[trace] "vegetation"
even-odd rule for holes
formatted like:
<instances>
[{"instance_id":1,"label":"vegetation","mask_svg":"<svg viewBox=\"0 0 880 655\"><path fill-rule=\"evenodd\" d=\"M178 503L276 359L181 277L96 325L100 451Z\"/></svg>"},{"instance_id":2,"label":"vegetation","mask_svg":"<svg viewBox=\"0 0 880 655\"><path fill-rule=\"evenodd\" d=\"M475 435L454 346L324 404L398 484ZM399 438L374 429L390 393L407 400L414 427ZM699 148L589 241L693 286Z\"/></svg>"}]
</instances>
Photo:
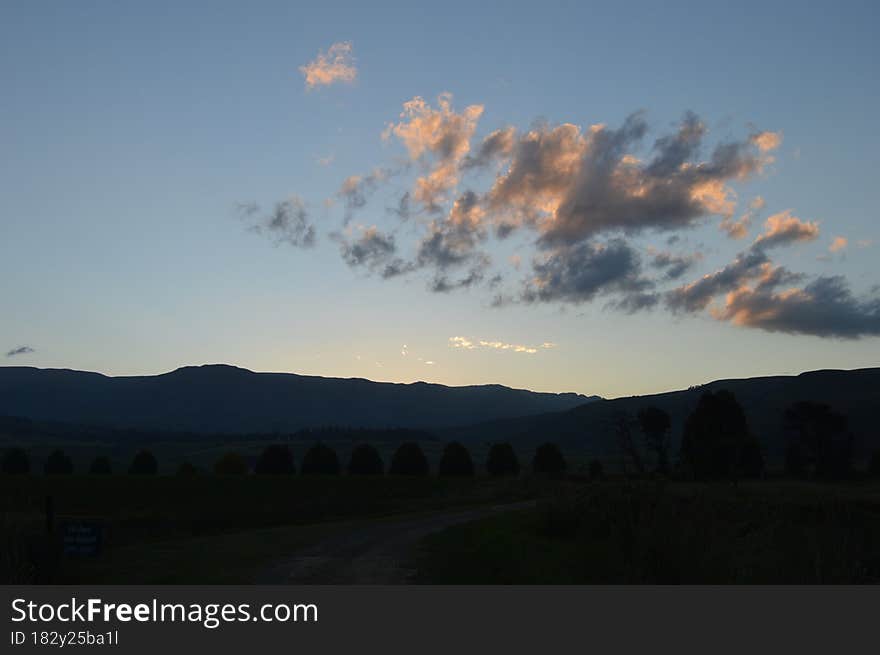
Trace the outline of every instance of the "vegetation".
<instances>
[{"instance_id":1,"label":"vegetation","mask_svg":"<svg viewBox=\"0 0 880 655\"><path fill-rule=\"evenodd\" d=\"M811 468L816 478L828 480L844 479L852 476L853 438L849 431L846 418L826 404L807 401L792 404L785 412L785 424L790 440L788 446L793 461L789 467L792 471L803 475Z\"/></svg>"},{"instance_id":2,"label":"vegetation","mask_svg":"<svg viewBox=\"0 0 880 655\"><path fill-rule=\"evenodd\" d=\"M444 449L443 454L438 467L438 475L445 477L470 477L474 475L475 471L472 459L469 451L461 444L457 442L450 442Z\"/></svg>"},{"instance_id":3,"label":"vegetation","mask_svg":"<svg viewBox=\"0 0 880 655\"><path fill-rule=\"evenodd\" d=\"M130 466L129 473L133 475L156 475L158 471L158 465L155 457L150 451L144 450L136 454Z\"/></svg>"},{"instance_id":4,"label":"vegetation","mask_svg":"<svg viewBox=\"0 0 880 655\"><path fill-rule=\"evenodd\" d=\"M69 475L73 473L73 466L71 458L59 449L52 452L47 459L44 466L44 471L46 475Z\"/></svg>"},{"instance_id":5,"label":"vegetation","mask_svg":"<svg viewBox=\"0 0 880 655\"><path fill-rule=\"evenodd\" d=\"M338 475L340 472L340 464L336 451L330 447L320 443L312 446L306 453L303 459L302 472L305 475Z\"/></svg>"},{"instance_id":6,"label":"vegetation","mask_svg":"<svg viewBox=\"0 0 880 655\"><path fill-rule=\"evenodd\" d=\"M2 461L0 464L0 468L3 474L10 475L25 475L30 472L30 462L26 452L22 448L16 447L7 449L3 454Z\"/></svg>"},{"instance_id":7,"label":"vegetation","mask_svg":"<svg viewBox=\"0 0 880 655\"><path fill-rule=\"evenodd\" d=\"M486 469L489 475L497 477L508 476L515 476L519 474L520 467L518 458L510 443L496 443L491 446L486 463Z\"/></svg>"},{"instance_id":8,"label":"vegetation","mask_svg":"<svg viewBox=\"0 0 880 655\"><path fill-rule=\"evenodd\" d=\"M280 444L273 444L266 447L261 454L256 463L254 470L255 474L266 475L291 475L295 473L295 468L293 456L288 446Z\"/></svg>"},{"instance_id":9,"label":"vegetation","mask_svg":"<svg viewBox=\"0 0 880 655\"><path fill-rule=\"evenodd\" d=\"M566 463L562 454L557 445L548 442L538 447L533 458L532 467L534 474L547 475L553 477L559 477L566 471Z\"/></svg>"},{"instance_id":10,"label":"vegetation","mask_svg":"<svg viewBox=\"0 0 880 655\"><path fill-rule=\"evenodd\" d=\"M665 475L669 473L669 456L671 421L669 414L663 410L656 407L646 407L639 411L638 420L645 439L648 450L654 454L656 463L656 472Z\"/></svg>"},{"instance_id":11,"label":"vegetation","mask_svg":"<svg viewBox=\"0 0 880 655\"><path fill-rule=\"evenodd\" d=\"M384 472L384 464L376 448L368 444L360 444L353 450L348 467L348 471L349 475L381 476Z\"/></svg>"},{"instance_id":12,"label":"vegetation","mask_svg":"<svg viewBox=\"0 0 880 655\"><path fill-rule=\"evenodd\" d=\"M428 462L421 448L417 443L412 442L408 442L400 445L394 454L389 469L389 474L394 475L417 476L426 476L429 472L429 467Z\"/></svg>"},{"instance_id":13,"label":"vegetation","mask_svg":"<svg viewBox=\"0 0 880 655\"><path fill-rule=\"evenodd\" d=\"M452 527L424 540L416 579L420 582L446 584L859 584L880 582L880 508L877 485L833 494L818 485L761 482L726 485L658 482L560 485L553 496L539 502L539 507Z\"/></svg>"},{"instance_id":14,"label":"vegetation","mask_svg":"<svg viewBox=\"0 0 880 655\"><path fill-rule=\"evenodd\" d=\"M215 463L214 470L217 475L245 475L249 471L247 462L242 455L236 452L230 452L225 454Z\"/></svg>"}]
</instances>

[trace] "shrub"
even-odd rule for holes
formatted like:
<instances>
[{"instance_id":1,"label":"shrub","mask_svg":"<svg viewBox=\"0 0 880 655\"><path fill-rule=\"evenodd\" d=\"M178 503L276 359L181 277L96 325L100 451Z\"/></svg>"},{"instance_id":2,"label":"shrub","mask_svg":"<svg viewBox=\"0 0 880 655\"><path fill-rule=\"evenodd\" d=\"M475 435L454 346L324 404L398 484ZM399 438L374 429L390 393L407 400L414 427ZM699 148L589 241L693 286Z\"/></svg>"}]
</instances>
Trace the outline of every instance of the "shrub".
<instances>
[{"instance_id":1,"label":"shrub","mask_svg":"<svg viewBox=\"0 0 880 655\"><path fill-rule=\"evenodd\" d=\"M218 475L245 475L248 471L248 466L246 461L243 456L236 452L229 452L220 457L214 465L214 472Z\"/></svg>"},{"instance_id":2,"label":"shrub","mask_svg":"<svg viewBox=\"0 0 880 655\"><path fill-rule=\"evenodd\" d=\"M303 459L302 470L302 475L337 475L340 470L339 460L336 451L332 448L323 444L314 444L306 453Z\"/></svg>"},{"instance_id":3,"label":"shrub","mask_svg":"<svg viewBox=\"0 0 880 655\"><path fill-rule=\"evenodd\" d=\"M604 479L604 469L603 465L601 461L597 459L592 459L589 463L589 476L592 481L596 481Z\"/></svg>"},{"instance_id":4,"label":"shrub","mask_svg":"<svg viewBox=\"0 0 880 655\"><path fill-rule=\"evenodd\" d=\"M15 447L9 449L4 452L0 465L0 469L4 474L11 475L24 475L30 472L30 463L27 453L21 448Z\"/></svg>"},{"instance_id":5,"label":"shrub","mask_svg":"<svg viewBox=\"0 0 880 655\"><path fill-rule=\"evenodd\" d=\"M149 450L142 450L135 455L128 472L133 475L156 475L158 470L157 460Z\"/></svg>"},{"instance_id":6,"label":"shrub","mask_svg":"<svg viewBox=\"0 0 880 655\"><path fill-rule=\"evenodd\" d=\"M52 452L47 459L44 466L44 471L46 475L69 475L73 473L73 466L71 458L65 453L59 449Z\"/></svg>"},{"instance_id":7,"label":"shrub","mask_svg":"<svg viewBox=\"0 0 880 655\"><path fill-rule=\"evenodd\" d=\"M566 467L566 463L562 454L557 445L549 442L538 447L533 458L532 466L534 474L542 474L557 477L562 475L565 471Z\"/></svg>"},{"instance_id":8,"label":"shrub","mask_svg":"<svg viewBox=\"0 0 880 655\"><path fill-rule=\"evenodd\" d=\"M256 474L267 475L290 475L296 472L292 453L286 445L270 445L265 448L257 460L254 470Z\"/></svg>"},{"instance_id":9,"label":"shrub","mask_svg":"<svg viewBox=\"0 0 880 655\"><path fill-rule=\"evenodd\" d=\"M429 469L427 460L420 446L413 442L408 442L400 445L393 455L389 470L389 474L396 475L423 476L428 475Z\"/></svg>"},{"instance_id":10,"label":"shrub","mask_svg":"<svg viewBox=\"0 0 880 655\"><path fill-rule=\"evenodd\" d=\"M183 477L188 477L196 475L198 472L196 468L192 463L188 461L183 461L179 466L177 470L177 475Z\"/></svg>"},{"instance_id":11,"label":"shrub","mask_svg":"<svg viewBox=\"0 0 880 655\"><path fill-rule=\"evenodd\" d=\"M384 464L377 450L372 446L368 444L361 444L354 449L351 455L348 467L348 471L349 475L383 475L384 471Z\"/></svg>"},{"instance_id":12,"label":"shrub","mask_svg":"<svg viewBox=\"0 0 880 655\"><path fill-rule=\"evenodd\" d=\"M491 446L487 457L486 468L488 473L493 476L514 476L519 474L520 467L518 459L512 447L509 443L498 443Z\"/></svg>"},{"instance_id":13,"label":"shrub","mask_svg":"<svg viewBox=\"0 0 880 655\"><path fill-rule=\"evenodd\" d=\"M109 475L113 472L109 458L105 456L97 456L92 462L90 466L89 473L92 475Z\"/></svg>"},{"instance_id":14,"label":"shrub","mask_svg":"<svg viewBox=\"0 0 880 655\"><path fill-rule=\"evenodd\" d=\"M438 475L446 477L470 477L474 475L474 467L472 459L468 450L461 444L457 442L450 442L444 449L438 468Z\"/></svg>"},{"instance_id":15,"label":"shrub","mask_svg":"<svg viewBox=\"0 0 880 655\"><path fill-rule=\"evenodd\" d=\"M872 456L869 463L867 472L868 476L874 479L880 479L880 450L878 450L873 452Z\"/></svg>"}]
</instances>

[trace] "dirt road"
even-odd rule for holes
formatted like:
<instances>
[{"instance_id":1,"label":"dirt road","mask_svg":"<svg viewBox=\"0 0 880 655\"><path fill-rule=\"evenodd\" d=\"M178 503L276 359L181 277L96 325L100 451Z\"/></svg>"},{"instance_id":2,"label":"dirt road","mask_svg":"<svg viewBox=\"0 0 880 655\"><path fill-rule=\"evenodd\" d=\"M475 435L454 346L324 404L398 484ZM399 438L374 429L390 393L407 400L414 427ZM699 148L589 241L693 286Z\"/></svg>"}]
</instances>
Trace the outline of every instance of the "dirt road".
<instances>
[{"instance_id":1,"label":"dirt road","mask_svg":"<svg viewBox=\"0 0 880 655\"><path fill-rule=\"evenodd\" d=\"M451 526L487 517L502 512L534 507L534 500L525 502L449 511L415 518L383 519L327 538L280 561L275 562L258 576L256 582L262 584L407 584L415 571L414 564L415 547L423 537Z\"/></svg>"}]
</instances>

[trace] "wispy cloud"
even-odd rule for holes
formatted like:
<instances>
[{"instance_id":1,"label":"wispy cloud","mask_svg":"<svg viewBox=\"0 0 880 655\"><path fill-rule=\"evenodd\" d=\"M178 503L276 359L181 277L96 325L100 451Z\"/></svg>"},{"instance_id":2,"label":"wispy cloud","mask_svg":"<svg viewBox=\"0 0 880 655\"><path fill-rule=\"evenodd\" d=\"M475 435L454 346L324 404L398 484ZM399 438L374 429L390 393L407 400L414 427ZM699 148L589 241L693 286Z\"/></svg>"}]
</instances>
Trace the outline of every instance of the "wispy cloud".
<instances>
[{"instance_id":1,"label":"wispy cloud","mask_svg":"<svg viewBox=\"0 0 880 655\"><path fill-rule=\"evenodd\" d=\"M35 349L31 347L26 345L22 345L17 347L10 350L6 353L6 357L13 357L21 355L34 353Z\"/></svg>"},{"instance_id":2,"label":"wispy cloud","mask_svg":"<svg viewBox=\"0 0 880 655\"><path fill-rule=\"evenodd\" d=\"M357 78L357 70L353 54L353 47L351 42L338 42L331 45L326 52L319 52L314 60L300 67L299 70L304 76L307 89L311 89L322 86L327 86L339 82L351 83Z\"/></svg>"},{"instance_id":3,"label":"wispy cloud","mask_svg":"<svg viewBox=\"0 0 880 655\"><path fill-rule=\"evenodd\" d=\"M557 344L550 342L545 342L536 347L499 341L479 340L473 341L465 337L459 336L449 337L449 346L456 349L471 350L484 349L500 351L508 351L518 353L533 354L537 353L540 349L548 349L555 348Z\"/></svg>"},{"instance_id":4,"label":"wispy cloud","mask_svg":"<svg viewBox=\"0 0 880 655\"><path fill-rule=\"evenodd\" d=\"M842 251L847 248L848 244L848 238L841 236L836 236L832 241L829 247L829 252L836 253Z\"/></svg>"}]
</instances>

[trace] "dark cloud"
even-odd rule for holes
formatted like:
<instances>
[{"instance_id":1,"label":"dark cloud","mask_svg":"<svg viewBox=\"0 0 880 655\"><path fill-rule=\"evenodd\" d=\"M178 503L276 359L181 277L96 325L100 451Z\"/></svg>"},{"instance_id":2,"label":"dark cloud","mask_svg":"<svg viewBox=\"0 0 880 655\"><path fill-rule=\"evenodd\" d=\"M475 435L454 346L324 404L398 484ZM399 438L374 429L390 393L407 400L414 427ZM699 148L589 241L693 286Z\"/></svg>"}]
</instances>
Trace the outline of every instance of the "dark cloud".
<instances>
[{"instance_id":1,"label":"dark cloud","mask_svg":"<svg viewBox=\"0 0 880 655\"><path fill-rule=\"evenodd\" d=\"M17 347L10 350L6 353L6 357L14 357L20 355L35 353L35 349L31 347L26 345L22 345Z\"/></svg>"},{"instance_id":2,"label":"dark cloud","mask_svg":"<svg viewBox=\"0 0 880 655\"><path fill-rule=\"evenodd\" d=\"M463 169L480 168L488 166L510 155L515 144L516 129L512 127L497 130L488 135L482 142L476 153L465 158L461 165Z\"/></svg>"},{"instance_id":3,"label":"dark cloud","mask_svg":"<svg viewBox=\"0 0 880 655\"><path fill-rule=\"evenodd\" d=\"M846 280L841 276L821 276L801 289L774 291L775 284L764 284L751 288L744 288L729 295L721 318L739 325L776 332L848 339L880 335L880 298L876 295L860 300L853 295Z\"/></svg>"},{"instance_id":4,"label":"dark cloud","mask_svg":"<svg viewBox=\"0 0 880 655\"><path fill-rule=\"evenodd\" d=\"M304 202L298 197L294 196L287 200L277 203L271 212L267 215L260 216L261 212L259 205L255 203L246 203L238 205L238 210L242 219L251 223L250 229L256 233L268 235L278 243L283 243L300 248L307 248L313 246L316 240L315 228L311 223Z\"/></svg>"},{"instance_id":5,"label":"dark cloud","mask_svg":"<svg viewBox=\"0 0 880 655\"><path fill-rule=\"evenodd\" d=\"M652 267L665 270L664 277L668 280L674 280L679 278L692 268L703 257L698 253L683 255L678 255L667 252L654 253L651 262Z\"/></svg>"},{"instance_id":6,"label":"dark cloud","mask_svg":"<svg viewBox=\"0 0 880 655\"><path fill-rule=\"evenodd\" d=\"M674 289L668 293L666 298L668 306L675 311L695 312L704 310L716 296L737 289L747 282L756 278L771 265L769 259L762 249L752 248L738 255L734 261L716 272L706 275L694 282Z\"/></svg>"},{"instance_id":7,"label":"dark cloud","mask_svg":"<svg viewBox=\"0 0 880 655\"><path fill-rule=\"evenodd\" d=\"M411 267L400 258L396 256L397 249L393 235L387 235L380 232L374 227L363 229L357 240L350 241L338 233L332 236L340 242L340 252L345 262L352 268L364 268L385 278L395 277L409 271Z\"/></svg>"},{"instance_id":8,"label":"dark cloud","mask_svg":"<svg viewBox=\"0 0 880 655\"><path fill-rule=\"evenodd\" d=\"M631 294L642 293L652 285L640 276L641 267L638 253L622 239L614 239L604 244L587 242L555 251L543 261L533 263L534 277L527 284L521 298L527 302L539 302L560 301L578 303L589 301L601 294L618 293L627 296Z\"/></svg>"},{"instance_id":9,"label":"dark cloud","mask_svg":"<svg viewBox=\"0 0 880 655\"><path fill-rule=\"evenodd\" d=\"M344 224L347 225L353 217L355 212L365 206L369 197L381 184L389 179L394 174L391 170L384 168L378 168L363 176L356 175L346 178L335 196L342 201L344 206Z\"/></svg>"}]
</instances>

